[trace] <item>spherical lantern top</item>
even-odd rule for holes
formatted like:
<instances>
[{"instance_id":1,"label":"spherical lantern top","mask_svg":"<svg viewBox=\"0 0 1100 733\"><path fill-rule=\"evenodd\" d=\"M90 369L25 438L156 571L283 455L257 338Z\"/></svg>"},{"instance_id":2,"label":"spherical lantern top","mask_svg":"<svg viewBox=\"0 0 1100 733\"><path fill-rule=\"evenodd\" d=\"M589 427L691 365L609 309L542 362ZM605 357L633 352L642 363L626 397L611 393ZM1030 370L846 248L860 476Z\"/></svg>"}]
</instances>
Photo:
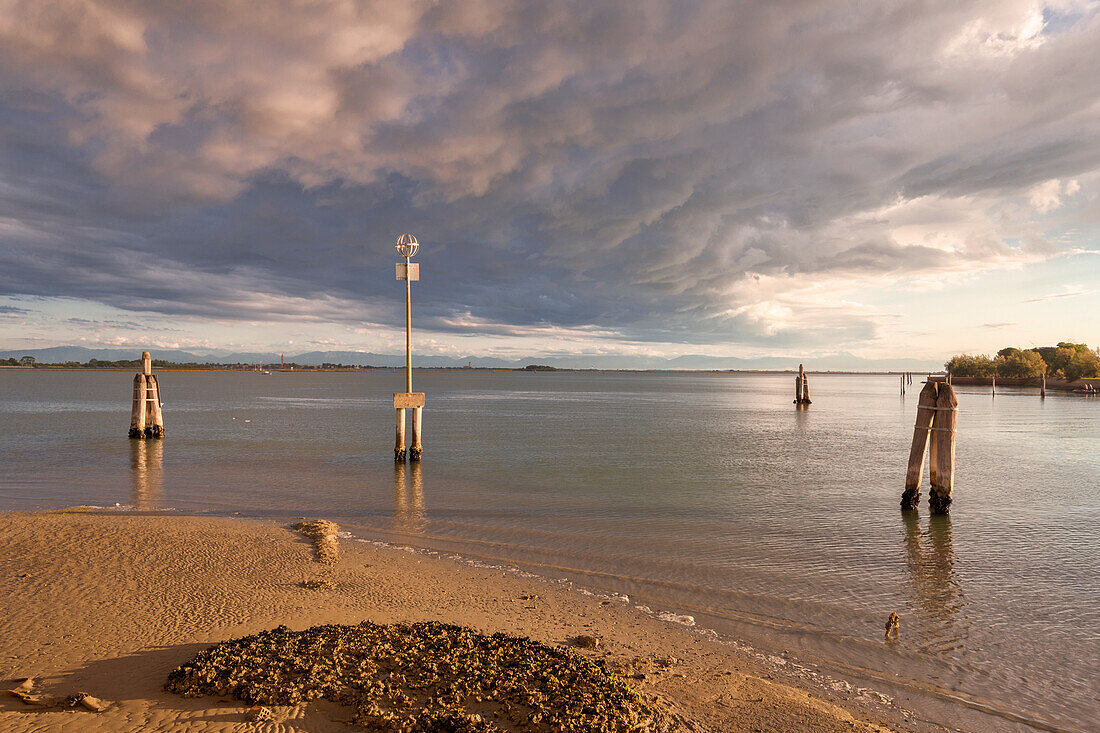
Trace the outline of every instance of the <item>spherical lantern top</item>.
<instances>
[{"instance_id":1,"label":"spherical lantern top","mask_svg":"<svg viewBox=\"0 0 1100 733\"><path fill-rule=\"evenodd\" d=\"M417 240L412 234L406 233L400 236L397 240L395 247L400 256L409 258L415 255L420 247Z\"/></svg>"}]
</instances>

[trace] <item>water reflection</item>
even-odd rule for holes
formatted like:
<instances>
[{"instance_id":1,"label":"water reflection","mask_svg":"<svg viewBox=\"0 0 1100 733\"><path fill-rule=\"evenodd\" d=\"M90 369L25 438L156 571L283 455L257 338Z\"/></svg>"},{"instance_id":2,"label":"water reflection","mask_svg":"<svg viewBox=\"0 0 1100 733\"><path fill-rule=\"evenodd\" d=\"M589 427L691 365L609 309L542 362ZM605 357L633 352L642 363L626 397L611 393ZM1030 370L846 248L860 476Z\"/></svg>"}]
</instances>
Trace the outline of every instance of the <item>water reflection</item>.
<instances>
[{"instance_id":1,"label":"water reflection","mask_svg":"<svg viewBox=\"0 0 1100 733\"><path fill-rule=\"evenodd\" d=\"M425 524L422 468L420 462L411 462L407 464L394 464L394 492L392 530L410 533L422 533Z\"/></svg>"},{"instance_id":2,"label":"water reflection","mask_svg":"<svg viewBox=\"0 0 1100 733\"><path fill-rule=\"evenodd\" d=\"M130 440L131 477L132 481L132 503L135 508L142 510L154 509L162 492L163 482L163 460L164 440Z\"/></svg>"},{"instance_id":3,"label":"water reflection","mask_svg":"<svg viewBox=\"0 0 1100 733\"><path fill-rule=\"evenodd\" d=\"M967 635L965 617L962 612L967 604L955 566L956 560L952 544L952 531L950 515L932 515L927 518L927 529L922 530L917 512L902 512L905 535L906 560L913 599L910 608L917 618L911 628L919 634L919 649L933 653L943 653L959 648Z\"/></svg>"}]
</instances>

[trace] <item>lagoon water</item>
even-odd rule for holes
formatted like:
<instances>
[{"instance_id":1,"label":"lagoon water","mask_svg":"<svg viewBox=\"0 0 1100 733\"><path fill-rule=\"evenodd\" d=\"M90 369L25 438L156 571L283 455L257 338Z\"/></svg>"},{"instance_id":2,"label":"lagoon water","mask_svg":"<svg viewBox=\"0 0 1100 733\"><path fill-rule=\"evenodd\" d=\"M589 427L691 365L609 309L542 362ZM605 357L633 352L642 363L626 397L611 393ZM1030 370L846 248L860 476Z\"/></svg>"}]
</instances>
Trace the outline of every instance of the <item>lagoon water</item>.
<instances>
[{"instance_id":1,"label":"lagoon water","mask_svg":"<svg viewBox=\"0 0 1100 733\"><path fill-rule=\"evenodd\" d=\"M619 592L655 610L693 615L699 625L741 638L764 650L787 650L831 675L886 692L930 719L986 730L1096 730L1100 714L1100 400L1055 392L1042 402L1034 390L961 387L955 499L950 519L928 516L926 478L919 514L905 517L898 508L920 380L901 398L896 376L811 375L811 408L794 408L790 375L707 373L537 373L469 370L416 372L415 389L426 391L424 463L394 469L391 393L403 387L403 373L160 373L168 438L162 441L127 440L131 374L124 372L0 370L0 509L22 510L88 504L288 518L333 518L357 535L511 564L591 588ZM902 615L901 638L885 644L882 625L892 610Z\"/></svg>"}]
</instances>

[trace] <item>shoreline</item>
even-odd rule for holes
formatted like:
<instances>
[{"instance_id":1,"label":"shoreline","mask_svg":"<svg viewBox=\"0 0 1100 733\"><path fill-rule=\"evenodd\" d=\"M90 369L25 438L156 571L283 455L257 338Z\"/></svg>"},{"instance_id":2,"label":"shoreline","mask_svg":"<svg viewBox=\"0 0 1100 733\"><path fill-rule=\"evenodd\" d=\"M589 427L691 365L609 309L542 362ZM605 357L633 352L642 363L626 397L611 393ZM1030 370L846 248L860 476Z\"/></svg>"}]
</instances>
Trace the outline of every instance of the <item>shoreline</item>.
<instances>
[{"instance_id":1,"label":"shoreline","mask_svg":"<svg viewBox=\"0 0 1100 733\"><path fill-rule=\"evenodd\" d=\"M884 702L869 690L831 689L794 672L794 660L768 658L695 629L642 613L625 599L579 591L517 569L464 562L446 553L414 550L366 539L340 541L340 560L332 566L316 563L309 540L283 526L257 519L71 510L67 512L1 513L0 527L10 551L0 561L0 670L8 690L23 677L38 676L42 690L62 697L81 690L113 703L105 712L33 709L13 698L0 698L0 729L167 730L204 722L204 730L235 730L244 719L245 704L213 698L183 699L161 690L168 672L208 645L286 624L294 630L330 623L439 621L467 626L483 633L507 632L559 647L580 634L602 639L601 649L581 652L621 664L648 665L637 691L658 698L699 730L931 730L939 727ZM330 730L337 712L321 704L278 711L293 730ZM326 573L333 587L301 587Z\"/></svg>"}]
</instances>

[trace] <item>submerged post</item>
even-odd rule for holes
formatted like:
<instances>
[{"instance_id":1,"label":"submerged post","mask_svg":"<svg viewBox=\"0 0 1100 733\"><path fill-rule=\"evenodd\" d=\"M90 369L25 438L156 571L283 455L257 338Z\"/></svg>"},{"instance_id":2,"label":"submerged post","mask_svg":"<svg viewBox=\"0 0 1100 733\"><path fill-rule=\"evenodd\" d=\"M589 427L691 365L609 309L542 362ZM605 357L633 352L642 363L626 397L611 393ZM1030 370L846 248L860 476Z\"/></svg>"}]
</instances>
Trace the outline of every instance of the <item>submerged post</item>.
<instances>
[{"instance_id":1,"label":"submerged post","mask_svg":"<svg viewBox=\"0 0 1100 733\"><path fill-rule=\"evenodd\" d=\"M919 396L911 448L906 475L905 487L901 500L902 510L914 510L919 502L920 490L924 461L928 446L930 429L932 425L940 384L929 380L925 384Z\"/></svg>"},{"instance_id":2,"label":"submerged post","mask_svg":"<svg viewBox=\"0 0 1100 733\"><path fill-rule=\"evenodd\" d=\"M799 373L796 377L796 386L794 403L800 405L807 405L812 404L808 394L808 380L802 364L799 364Z\"/></svg>"},{"instance_id":3,"label":"submerged post","mask_svg":"<svg viewBox=\"0 0 1100 733\"><path fill-rule=\"evenodd\" d=\"M958 400L951 384L940 384L936 404L935 417L933 422L929 463L930 467L930 487L929 505L933 514L947 514L952 500L956 438Z\"/></svg>"},{"instance_id":4,"label":"submerged post","mask_svg":"<svg viewBox=\"0 0 1100 733\"><path fill-rule=\"evenodd\" d=\"M150 438L162 438L164 434L164 426L159 394L159 386L156 376L152 374L150 353L146 351L142 353L142 373L135 375L133 383L133 396L129 437L137 439Z\"/></svg>"},{"instance_id":5,"label":"submerged post","mask_svg":"<svg viewBox=\"0 0 1100 733\"><path fill-rule=\"evenodd\" d=\"M413 235L407 233L400 236L395 245L396 250L404 259L404 263L396 263L396 280L405 280L406 308L406 389L404 393L394 393L394 403L397 425L396 429L395 462L404 462L406 458L405 437L405 424L406 410L411 408L413 412L412 443L408 455L410 460L419 461L422 454L422 409L424 405L424 393L412 393L411 348L411 282L419 279L419 266L409 260L418 252L419 243Z\"/></svg>"}]
</instances>

